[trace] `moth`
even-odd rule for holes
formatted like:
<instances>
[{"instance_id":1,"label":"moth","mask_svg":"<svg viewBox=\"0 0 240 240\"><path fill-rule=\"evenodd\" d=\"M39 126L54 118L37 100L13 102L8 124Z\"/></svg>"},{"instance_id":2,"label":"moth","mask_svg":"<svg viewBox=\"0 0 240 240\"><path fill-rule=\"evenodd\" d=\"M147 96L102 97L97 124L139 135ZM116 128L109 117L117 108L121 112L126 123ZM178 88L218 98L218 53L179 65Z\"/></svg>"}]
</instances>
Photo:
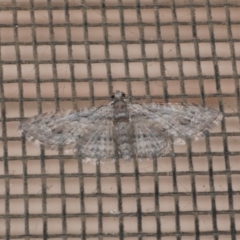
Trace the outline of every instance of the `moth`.
<instances>
[{"instance_id":1,"label":"moth","mask_svg":"<svg viewBox=\"0 0 240 240\"><path fill-rule=\"evenodd\" d=\"M112 102L107 105L81 109L45 113L35 116L24 121L19 125L19 131L30 141L39 145L43 145L50 149L57 149L62 146L66 151L74 152L75 156L85 162L100 163L108 161L113 161L117 158L122 158L128 162L133 158L139 159L146 158L157 158L169 153L173 145L185 145L187 139L192 139L197 140L205 135L207 131L217 124L221 122L223 114L219 111L206 106L201 106L194 104L177 104L168 103L164 104L156 103L130 103L125 100L125 93L118 90L112 95Z\"/></svg>"}]
</instances>

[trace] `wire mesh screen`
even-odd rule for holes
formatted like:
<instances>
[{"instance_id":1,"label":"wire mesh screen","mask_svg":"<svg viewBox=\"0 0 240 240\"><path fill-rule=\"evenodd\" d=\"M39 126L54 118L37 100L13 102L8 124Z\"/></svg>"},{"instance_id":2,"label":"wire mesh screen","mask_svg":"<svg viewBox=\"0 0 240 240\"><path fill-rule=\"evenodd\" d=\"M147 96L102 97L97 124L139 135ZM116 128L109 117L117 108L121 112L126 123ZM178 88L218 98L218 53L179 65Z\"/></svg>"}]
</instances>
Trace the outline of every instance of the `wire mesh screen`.
<instances>
[{"instance_id":1,"label":"wire mesh screen","mask_svg":"<svg viewBox=\"0 0 240 240\"><path fill-rule=\"evenodd\" d=\"M5 0L0 2L0 92L1 96L0 177L0 239L115 239L212 240L240 239L240 179L239 148L240 144L239 123L240 19L240 5L238 1L224 0L215 1L205 0L165 1L161 0L137 0L133 1L113 0L92 1L64 0ZM109 103L109 95L119 89L138 102L193 102L205 104L223 112L224 116L223 122L204 138L197 142L192 141L185 146L174 147L174 154L160 158L156 161L130 162L118 161L104 165L93 165L84 163L60 151L50 151L27 142L17 131L18 123L28 117L53 110L81 108Z\"/></svg>"}]
</instances>

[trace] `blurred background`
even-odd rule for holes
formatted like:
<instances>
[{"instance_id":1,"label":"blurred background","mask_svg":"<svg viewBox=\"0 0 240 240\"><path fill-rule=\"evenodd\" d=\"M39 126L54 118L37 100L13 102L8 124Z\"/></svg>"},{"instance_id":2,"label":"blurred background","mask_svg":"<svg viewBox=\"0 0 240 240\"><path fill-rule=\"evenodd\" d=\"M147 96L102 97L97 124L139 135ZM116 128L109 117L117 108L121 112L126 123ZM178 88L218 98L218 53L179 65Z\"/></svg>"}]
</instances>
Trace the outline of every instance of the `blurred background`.
<instances>
[{"instance_id":1,"label":"blurred background","mask_svg":"<svg viewBox=\"0 0 240 240\"><path fill-rule=\"evenodd\" d=\"M239 97L240 55L240 2L232 0L94 0L1 0L0 5L0 106L1 110L0 135L0 239L52 239L80 239L175 240L235 240L240 239L240 178L239 149L240 143L239 120L240 108ZM131 162L127 163L123 161L97 166L80 162L70 155L37 147L25 140L16 130L21 120L44 112L95 106L109 103L109 96L116 90L123 91L136 102L192 102L204 104L224 112L224 121L204 138L197 142L191 142L184 146L174 147L174 153L155 161Z\"/></svg>"}]
</instances>

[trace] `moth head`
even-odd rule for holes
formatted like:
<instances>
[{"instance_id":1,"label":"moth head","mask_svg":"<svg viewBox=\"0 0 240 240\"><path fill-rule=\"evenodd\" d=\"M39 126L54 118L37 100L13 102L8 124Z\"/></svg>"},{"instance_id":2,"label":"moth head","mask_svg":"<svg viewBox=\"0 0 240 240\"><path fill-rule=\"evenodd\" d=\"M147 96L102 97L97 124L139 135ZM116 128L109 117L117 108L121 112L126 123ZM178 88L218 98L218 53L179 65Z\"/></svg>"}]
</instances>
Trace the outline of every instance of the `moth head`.
<instances>
[{"instance_id":1,"label":"moth head","mask_svg":"<svg viewBox=\"0 0 240 240\"><path fill-rule=\"evenodd\" d=\"M125 97L126 96L125 93L122 92L118 90L116 91L115 91L113 95L110 97L114 100L123 100Z\"/></svg>"}]
</instances>

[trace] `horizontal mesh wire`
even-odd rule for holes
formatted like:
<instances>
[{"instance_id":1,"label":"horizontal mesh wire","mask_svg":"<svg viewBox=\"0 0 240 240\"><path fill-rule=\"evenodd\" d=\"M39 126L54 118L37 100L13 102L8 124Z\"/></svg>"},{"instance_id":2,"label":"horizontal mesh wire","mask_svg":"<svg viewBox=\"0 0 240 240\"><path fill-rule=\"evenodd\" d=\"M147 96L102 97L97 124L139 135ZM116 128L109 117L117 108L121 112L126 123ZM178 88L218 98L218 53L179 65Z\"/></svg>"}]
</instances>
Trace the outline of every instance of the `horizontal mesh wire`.
<instances>
[{"instance_id":1,"label":"horizontal mesh wire","mask_svg":"<svg viewBox=\"0 0 240 240\"><path fill-rule=\"evenodd\" d=\"M240 180L239 147L240 141L239 122L240 26L240 6L238 1L224 0L215 1L205 0L193 1L127 0L86 1L62 0L5 0L0 3L0 91L1 96L0 175L0 239L112 239L123 239L132 240L139 239L188 240L192 239L207 240L240 240ZM223 122L204 138L196 142L190 142L185 146L176 146L173 154L160 158L156 161L130 162L118 161L114 163L95 166L77 161L73 156L35 146L25 140L17 131L18 123L28 117L53 110L68 109L104 104L108 104L110 95L117 89L123 91L136 102L194 102L206 104L225 113Z\"/></svg>"}]
</instances>

